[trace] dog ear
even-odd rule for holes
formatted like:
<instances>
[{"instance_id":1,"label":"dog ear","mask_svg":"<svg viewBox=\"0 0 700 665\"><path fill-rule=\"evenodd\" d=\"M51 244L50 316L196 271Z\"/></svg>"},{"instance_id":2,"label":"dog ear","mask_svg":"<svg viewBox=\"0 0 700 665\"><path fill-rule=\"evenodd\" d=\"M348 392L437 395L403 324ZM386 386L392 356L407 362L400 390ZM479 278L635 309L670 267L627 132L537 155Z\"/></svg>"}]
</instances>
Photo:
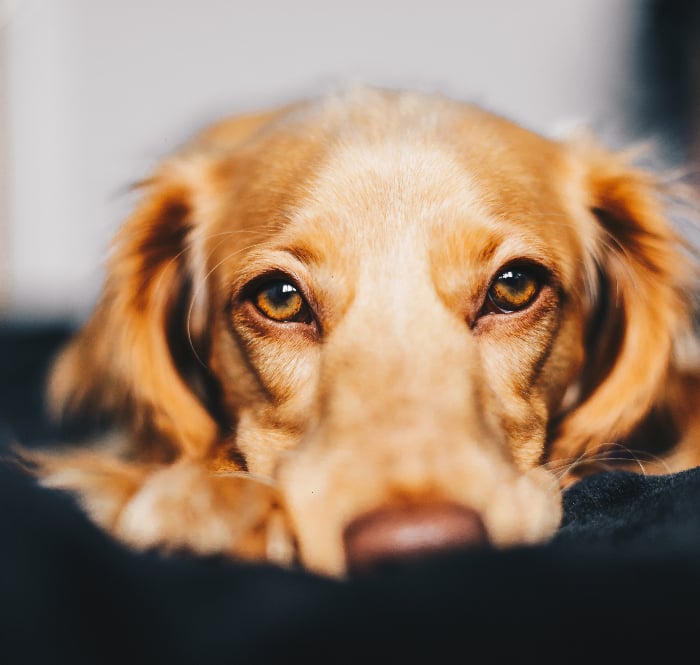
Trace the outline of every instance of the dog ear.
<instances>
[{"instance_id":1,"label":"dog ear","mask_svg":"<svg viewBox=\"0 0 700 665\"><path fill-rule=\"evenodd\" d=\"M620 441L638 425L664 393L664 385L673 370L674 344L692 325L693 291L697 286L697 268L686 243L671 223L668 212L669 191L649 172L633 167L624 155L612 154L589 142L576 147L584 164L588 208L594 220L594 236L588 248L590 262L597 267L598 283L590 286L596 312L587 339L579 405L564 418L553 444L554 454L568 456L597 451L601 445Z\"/></svg>"},{"instance_id":2,"label":"dog ear","mask_svg":"<svg viewBox=\"0 0 700 665\"><path fill-rule=\"evenodd\" d=\"M87 323L57 359L49 379L48 398L54 412L102 413L126 420L131 437L138 440L139 452L155 459L183 454L191 458L203 457L229 423L221 423L216 382L205 367L208 314L205 256L206 220L210 218L221 201L230 196L230 181L237 151L287 109L283 108L229 118L212 125L166 162L141 187L145 192L141 203L117 234L107 266L106 282L98 304Z\"/></svg>"},{"instance_id":3,"label":"dog ear","mask_svg":"<svg viewBox=\"0 0 700 665\"><path fill-rule=\"evenodd\" d=\"M195 155L185 156L166 162L151 179L142 185L146 196L116 236L107 267L106 281L101 297L90 319L57 359L49 380L49 401L55 411L102 413L127 420L137 436L155 447L164 442L172 445L168 455L184 454L195 458L204 455L217 437L218 425L185 376L186 357L192 358L195 353L187 318L192 312L193 280L196 270L192 249L194 229L193 212L199 185L205 177ZM198 306L206 295L201 288L197 293Z\"/></svg>"}]
</instances>

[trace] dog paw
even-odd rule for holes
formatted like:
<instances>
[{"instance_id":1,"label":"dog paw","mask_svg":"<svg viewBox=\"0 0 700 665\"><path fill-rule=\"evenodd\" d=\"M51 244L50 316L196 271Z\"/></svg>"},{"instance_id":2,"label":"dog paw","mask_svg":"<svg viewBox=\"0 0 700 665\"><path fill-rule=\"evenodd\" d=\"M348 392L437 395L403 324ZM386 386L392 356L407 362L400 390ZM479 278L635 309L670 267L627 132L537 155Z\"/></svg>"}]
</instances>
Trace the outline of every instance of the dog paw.
<instances>
[{"instance_id":1,"label":"dog paw","mask_svg":"<svg viewBox=\"0 0 700 665\"><path fill-rule=\"evenodd\" d=\"M293 539L274 487L266 482L243 473L221 474L213 473L202 466L191 462L180 462L157 470L148 476L121 511L114 526L115 535L129 545L141 549L157 548L172 551L184 550L204 555L221 554L252 560L269 561L284 565L290 564L294 558Z\"/></svg>"}]
</instances>

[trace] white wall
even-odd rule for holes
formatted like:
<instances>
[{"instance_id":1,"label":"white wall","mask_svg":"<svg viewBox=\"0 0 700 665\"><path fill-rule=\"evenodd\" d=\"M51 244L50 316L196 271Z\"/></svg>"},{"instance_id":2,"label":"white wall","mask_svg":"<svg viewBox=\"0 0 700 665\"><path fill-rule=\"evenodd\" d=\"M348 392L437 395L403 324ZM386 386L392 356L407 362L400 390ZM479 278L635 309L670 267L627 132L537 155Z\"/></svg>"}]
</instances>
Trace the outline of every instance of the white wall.
<instances>
[{"instance_id":1,"label":"white wall","mask_svg":"<svg viewBox=\"0 0 700 665\"><path fill-rule=\"evenodd\" d=\"M202 124L226 113L272 104L358 81L435 90L479 102L545 133L562 121L584 120L612 135L619 128L630 67L629 52L638 0L423 0L355 0L346 3L318 0L9 0L4 30L0 31L7 57L3 114L8 138L4 176L7 189L5 267L14 314L82 316L96 295L108 239L133 202L124 190L147 173L154 163Z\"/></svg>"},{"instance_id":2,"label":"white wall","mask_svg":"<svg viewBox=\"0 0 700 665\"><path fill-rule=\"evenodd\" d=\"M8 129L7 71L8 67L6 50L7 42L8 9L7 0L0 0L0 315L8 307L10 298L10 285L11 281L10 266L9 231L9 198Z\"/></svg>"}]
</instances>

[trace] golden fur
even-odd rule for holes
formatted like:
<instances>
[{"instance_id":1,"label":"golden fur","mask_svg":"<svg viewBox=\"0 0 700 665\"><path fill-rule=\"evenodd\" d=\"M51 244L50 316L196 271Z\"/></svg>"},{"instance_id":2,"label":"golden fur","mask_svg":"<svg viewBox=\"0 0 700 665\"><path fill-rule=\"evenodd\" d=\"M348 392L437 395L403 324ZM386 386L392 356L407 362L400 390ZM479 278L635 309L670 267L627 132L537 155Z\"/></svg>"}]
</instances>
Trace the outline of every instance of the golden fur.
<instances>
[{"instance_id":1,"label":"golden fur","mask_svg":"<svg viewBox=\"0 0 700 665\"><path fill-rule=\"evenodd\" d=\"M663 186L652 176L586 138L565 142L550 141L475 107L439 97L364 89L216 124L164 163L143 186L143 200L116 237L102 297L91 318L58 359L49 388L56 409L105 412L119 417L124 433L120 446L38 458L45 484L74 490L93 519L127 543L288 562L297 557L309 569L334 575L346 571L342 531L353 518L390 503L447 501L476 509L494 546L537 542L551 537L561 520L561 483L572 462L596 459L613 444L641 449L657 443L670 444L651 471L675 470L700 463L699 370L691 336L696 276L694 261L669 221ZM485 308L490 285L501 268L525 261L541 276L537 297L524 309L507 314ZM278 322L265 317L251 301L253 285L270 276L293 282L309 303L313 320Z\"/></svg>"}]
</instances>

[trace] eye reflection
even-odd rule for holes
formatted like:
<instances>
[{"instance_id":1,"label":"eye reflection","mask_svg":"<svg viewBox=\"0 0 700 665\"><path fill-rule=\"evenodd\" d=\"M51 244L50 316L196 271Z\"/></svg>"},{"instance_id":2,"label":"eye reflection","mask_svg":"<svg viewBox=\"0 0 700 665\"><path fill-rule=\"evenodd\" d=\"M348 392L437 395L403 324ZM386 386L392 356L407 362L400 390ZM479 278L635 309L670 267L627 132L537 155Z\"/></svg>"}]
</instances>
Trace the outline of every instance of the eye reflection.
<instances>
[{"instance_id":1,"label":"eye reflection","mask_svg":"<svg viewBox=\"0 0 700 665\"><path fill-rule=\"evenodd\" d=\"M280 280L265 285L253 295L252 302L263 315L276 322L303 322L307 323L311 321L311 313L308 304L297 288L291 283Z\"/></svg>"}]
</instances>

